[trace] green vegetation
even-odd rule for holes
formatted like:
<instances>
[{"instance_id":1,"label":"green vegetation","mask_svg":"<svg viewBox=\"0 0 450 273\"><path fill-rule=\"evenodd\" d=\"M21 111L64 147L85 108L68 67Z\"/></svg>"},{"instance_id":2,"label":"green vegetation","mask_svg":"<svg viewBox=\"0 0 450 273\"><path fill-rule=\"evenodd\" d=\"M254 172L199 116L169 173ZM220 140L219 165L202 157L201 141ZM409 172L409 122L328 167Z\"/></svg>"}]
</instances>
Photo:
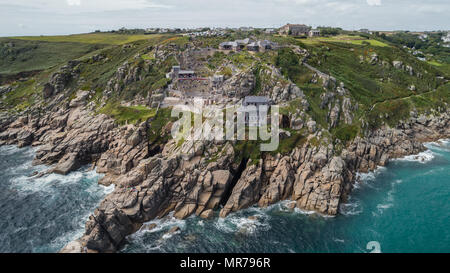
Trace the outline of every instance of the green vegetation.
<instances>
[{"instance_id":1,"label":"green vegetation","mask_svg":"<svg viewBox=\"0 0 450 273\"><path fill-rule=\"evenodd\" d=\"M230 78L232 75L232 71L230 67L225 67L223 68L219 71L220 76L221 75L224 75L226 79L227 78Z\"/></svg>"},{"instance_id":2,"label":"green vegetation","mask_svg":"<svg viewBox=\"0 0 450 273\"><path fill-rule=\"evenodd\" d=\"M261 65L257 65L257 66L253 68L253 72L255 79L255 83L253 88L251 92L252 95L256 95L260 93L262 88L261 70Z\"/></svg>"},{"instance_id":3,"label":"green vegetation","mask_svg":"<svg viewBox=\"0 0 450 273\"><path fill-rule=\"evenodd\" d=\"M321 32L329 36L303 39L273 35L268 36L260 32L253 33L257 39L269 39L282 45L281 49L258 53L245 51L225 53L218 51L211 56L199 55L198 61L206 66L195 68L199 75L216 72L230 78L238 70L254 73L255 82L251 95L259 95L270 84L277 82L285 84L290 80L302 90L310 107L304 110L301 98L286 102L281 109L281 114L287 116L302 109L322 128L329 129L329 107L322 106L323 94L333 91L335 96L329 106L334 107L336 102L342 103L345 95L334 93L334 84L326 86L321 78L301 63L303 61L334 77L337 85L344 83L354 109L353 124L338 123L337 127L324 132L321 138L311 139L310 144L317 147L322 139L339 140L342 146L367 130L361 126L368 124L370 130L384 125L396 126L400 120L406 119L414 109L421 113L428 113L437 109L442 112L450 101L450 83L445 84L450 74L449 52L436 46L440 34L434 34L426 41L419 42L414 34L405 34L388 36L355 34L338 29L323 27ZM178 61L175 56L187 48L187 44L199 47L217 47L221 41L247 38L248 33L235 32L226 37L205 37L191 38L175 34L157 35L145 35L140 31L130 30L111 33L97 33L62 36L0 38L0 74L6 75L16 91L5 93L3 101L9 110L22 111L39 100L44 85L52 74L57 71L70 60L78 60L73 70L77 75L65 85L67 100L73 99L78 90L91 91L91 99L99 108L104 100L103 95L108 94L106 105L97 111L112 117L120 124L135 124L150 119L149 142L158 145L169 141L168 124L177 119L171 117L171 109L153 109L142 106L123 106L122 102L150 96L167 87L170 82L165 76ZM261 141L238 141L233 145L238 155L237 160L251 159L254 164L265 155L260 150ZM284 128L289 132L280 142L280 147L272 154L281 153L286 154L306 142L306 129L296 131ZM427 61L421 61L402 45L420 46ZM294 45L307 49L309 54L306 60L300 59L305 57L295 53L289 45ZM406 66L411 66L414 72L410 74L406 69L393 67L392 61L401 61ZM280 69L282 76L274 79L272 73L267 73L272 64ZM165 58L155 58L156 45L167 53ZM15 74L19 72L41 70L33 74ZM184 140L180 140L177 145L181 145Z\"/></svg>"},{"instance_id":4,"label":"green vegetation","mask_svg":"<svg viewBox=\"0 0 450 273\"><path fill-rule=\"evenodd\" d=\"M249 66L253 64L255 61L255 59L249 52L245 51L239 51L241 52L231 53L226 57L233 63L233 64L240 68L244 68Z\"/></svg>"},{"instance_id":5,"label":"green vegetation","mask_svg":"<svg viewBox=\"0 0 450 273\"><path fill-rule=\"evenodd\" d=\"M165 143L169 140L170 136L170 132L164 132L163 129L166 125L177 120L177 117L171 117L172 108L160 108L157 114L154 116L149 125L148 135L149 137L149 143L154 144L160 144Z\"/></svg>"},{"instance_id":6,"label":"green vegetation","mask_svg":"<svg viewBox=\"0 0 450 273\"><path fill-rule=\"evenodd\" d=\"M251 141L247 140L248 141L241 141L243 140L235 142L237 143L233 146L235 152L238 156L235 157L235 162L238 163L245 159L249 159L251 160L251 164L258 164L260 159L262 158L262 153L260 150L260 141L254 141L256 140Z\"/></svg>"},{"instance_id":7,"label":"green vegetation","mask_svg":"<svg viewBox=\"0 0 450 273\"><path fill-rule=\"evenodd\" d=\"M303 145L306 142L307 138L301 132L292 130L289 130L289 131L291 135L288 137L284 139L280 139L280 143L278 148L276 151L270 152L274 155L278 153L284 154L288 154L292 152L295 147L299 147Z\"/></svg>"},{"instance_id":8,"label":"green vegetation","mask_svg":"<svg viewBox=\"0 0 450 273\"><path fill-rule=\"evenodd\" d=\"M341 126L332 130L331 133L334 137L338 139L344 143L346 143L352 140L357 136L359 129L356 125L349 125L345 124Z\"/></svg>"},{"instance_id":9,"label":"green vegetation","mask_svg":"<svg viewBox=\"0 0 450 273\"><path fill-rule=\"evenodd\" d=\"M14 92L9 92L5 97L4 102L8 105L15 108L18 112L25 110L28 106L32 105L35 99L36 89L36 79L31 79L24 82L15 83L15 88Z\"/></svg>"},{"instance_id":10,"label":"green vegetation","mask_svg":"<svg viewBox=\"0 0 450 273\"><path fill-rule=\"evenodd\" d=\"M332 42L349 44L358 45L365 45L363 44L374 46L382 47L386 47L390 46L386 43L375 39L369 39L361 36L349 35L337 35L339 36L323 37L314 37L305 39L301 39L301 42L308 45L312 45L319 44L323 42Z\"/></svg>"},{"instance_id":11,"label":"green vegetation","mask_svg":"<svg viewBox=\"0 0 450 273\"><path fill-rule=\"evenodd\" d=\"M143 51L168 38L156 36L154 39L134 42L131 47L124 48L121 46L115 46L107 48L98 53L103 56L102 60L95 62L88 56L81 58L81 62L77 68L80 72L80 76L84 78L86 86L90 86L93 91L99 88L104 89L109 81L113 78L116 73L118 68L128 62L129 71L136 71L136 77L143 79L138 81L129 83L119 82L122 92L113 94L113 99L117 101L133 99L135 95L140 94L145 97L150 92L164 87L168 84L169 80L165 78L166 73L170 71L171 67L177 63L174 57L167 58L164 62L158 64L156 59L148 60L144 60L141 58L134 58L138 53Z\"/></svg>"},{"instance_id":12,"label":"green vegetation","mask_svg":"<svg viewBox=\"0 0 450 273\"><path fill-rule=\"evenodd\" d=\"M84 55L104 47L103 45L97 45L68 42L61 43L57 42L26 41L6 38L0 38L0 74L15 74L21 72L47 69L66 62L70 60L78 58Z\"/></svg>"},{"instance_id":13,"label":"green vegetation","mask_svg":"<svg viewBox=\"0 0 450 273\"><path fill-rule=\"evenodd\" d=\"M282 48L278 50L278 54L275 61L276 66L280 67L281 71L282 74L286 77L291 79L300 74L300 62L299 57L295 54L293 52L290 48Z\"/></svg>"},{"instance_id":14,"label":"green vegetation","mask_svg":"<svg viewBox=\"0 0 450 273\"><path fill-rule=\"evenodd\" d=\"M132 106L130 107L122 106L117 102L110 102L99 110L100 113L105 114L112 117L120 124L134 124L145 121L152 117L154 117L156 113L156 109L151 109L144 106Z\"/></svg>"},{"instance_id":15,"label":"green vegetation","mask_svg":"<svg viewBox=\"0 0 450 273\"><path fill-rule=\"evenodd\" d=\"M384 39L390 42L398 45L405 46L412 49L419 50L425 54L430 54L436 59L442 62L446 63L450 63L450 48L441 46L443 43L442 38L445 33L443 32L425 33L427 38L419 38L418 34L407 32L397 32L391 35L380 34L380 36Z\"/></svg>"},{"instance_id":16,"label":"green vegetation","mask_svg":"<svg viewBox=\"0 0 450 273\"><path fill-rule=\"evenodd\" d=\"M17 39L31 41L40 41L58 43L65 42L74 43L93 44L116 45L120 45L133 42L163 36L158 34L146 35L133 35L110 33L89 33L87 34L64 35L58 36L31 36L13 37L13 39Z\"/></svg>"},{"instance_id":17,"label":"green vegetation","mask_svg":"<svg viewBox=\"0 0 450 273\"><path fill-rule=\"evenodd\" d=\"M251 159L251 164L258 164L259 160L266 154L275 155L279 153L284 154L289 154L296 147L300 147L305 143L307 139L304 131L298 131L286 129L290 134L290 136L280 140L278 148L274 151L266 152L262 152L260 149L261 144L266 142L259 140L239 140L233 145L236 156L235 161L236 163L240 162L244 159Z\"/></svg>"},{"instance_id":18,"label":"green vegetation","mask_svg":"<svg viewBox=\"0 0 450 273\"><path fill-rule=\"evenodd\" d=\"M326 27L318 27L316 28L320 30L320 34L325 36L332 35L337 35L343 32L344 31L340 28Z\"/></svg>"},{"instance_id":19,"label":"green vegetation","mask_svg":"<svg viewBox=\"0 0 450 273\"><path fill-rule=\"evenodd\" d=\"M218 51L211 56L208 56L208 62L207 66L212 70L214 70L218 68L219 66L223 64L223 62L226 58L226 57L225 53Z\"/></svg>"}]
</instances>

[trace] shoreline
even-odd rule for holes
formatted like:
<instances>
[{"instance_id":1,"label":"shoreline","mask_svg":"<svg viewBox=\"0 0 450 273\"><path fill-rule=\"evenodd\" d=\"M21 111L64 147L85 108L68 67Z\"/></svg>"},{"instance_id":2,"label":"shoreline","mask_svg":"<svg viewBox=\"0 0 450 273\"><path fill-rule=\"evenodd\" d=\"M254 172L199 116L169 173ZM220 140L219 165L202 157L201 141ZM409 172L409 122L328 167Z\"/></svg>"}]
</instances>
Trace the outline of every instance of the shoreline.
<instances>
[{"instance_id":1,"label":"shoreline","mask_svg":"<svg viewBox=\"0 0 450 273\"><path fill-rule=\"evenodd\" d=\"M220 217L224 217L229 213L257 204L261 207L266 207L284 200L292 200L291 207L299 210L327 215L337 215L339 204L345 203L354 186L358 173L374 170L378 166L385 166L390 160L420 153L425 150L424 143L448 138L450 134L448 126L449 118L447 112L439 116L426 119L425 125L412 120L408 126L417 128L407 130L394 128L378 129L365 138L358 137L337 157L333 151L324 150L322 146L314 148L304 146L297 148L288 156L266 157L257 165L247 164L242 171L242 177L235 182L230 195L220 211ZM105 132L112 143L118 143L105 149L102 153L91 158L96 173L106 173L98 184L107 185L115 184L115 190L108 194L87 222L87 231L77 245L73 242L60 251L63 252L80 251L90 242L107 242L111 232L119 232L120 236L116 240L122 242L126 236L139 230L144 223L152 219L162 217L174 210L176 218L183 219L193 214L201 216L199 212L195 213L189 204L176 207L167 203L171 197L159 197L160 204L168 207L156 210L143 218L133 218L142 213L141 203L145 198L137 195L143 188L139 186L157 165L160 173L154 175L166 177L170 182L172 174L178 175L176 169L183 168L188 172L195 173L194 169L199 167L198 162L184 167L176 156L172 158L166 150L170 143L157 155L148 157L145 130L149 125L145 122L136 126L112 127L112 131ZM313 185L317 179L331 182L334 186L327 188L317 188L326 196L335 190L335 196L325 197L326 207L312 203L310 196L303 195L304 190ZM229 164L235 156L223 143L221 148L229 153L217 160L223 167L214 167L217 163L205 165L206 169L223 177L226 171L219 171L233 167ZM8 141L21 147L27 146L16 137L26 131L30 131L27 127L28 122L23 121L22 126L14 125L13 139L2 138L1 145ZM242 199L244 191L256 191L252 188L258 184L267 184L266 193L256 199ZM58 165L62 165L64 170L77 170L81 163L66 165L72 159L65 154L60 157L63 163L57 161L57 166L51 168L54 173L65 173L57 171ZM138 154L125 169L120 165L110 165L115 160L121 160L130 153ZM32 140L27 145L37 146L37 155L46 156L49 143L37 143ZM71 134L90 136L83 125L65 132L65 137ZM113 253L118 248L104 245L88 248L90 252L104 251ZM68 110L63 126L67 128L67 123L73 115L87 110L77 108ZM232 175L220 183L219 177L213 177L213 183L229 185ZM274 191L270 187L274 183L287 193L283 195ZM99 229L99 223L105 227L112 224L114 229L107 231L103 228ZM86 124L90 124L99 116L87 117ZM100 117L100 125L111 122L105 117ZM433 124L439 121L436 129L430 129L426 124ZM160 194L166 192L167 188L161 183ZM104 212L118 214L111 219ZM114 209L110 212L104 211L112 204ZM203 151L217 147L213 145L202 149ZM122 191L127 188L136 189L130 192ZM95 233L89 232L89 227L96 229ZM216 187L216 193L223 197L224 189L219 194ZM219 198L214 205L218 210ZM56 133L50 132L45 133L51 136ZM57 146L61 146L61 142L56 142ZM46 163L40 159L37 163ZM170 168L172 163L172 170L159 168ZM222 216L224 209L228 212ZM195 156L190 160L197 160ZM193 181L193 185L200 183Z\"/></svg>"}]
</instances>

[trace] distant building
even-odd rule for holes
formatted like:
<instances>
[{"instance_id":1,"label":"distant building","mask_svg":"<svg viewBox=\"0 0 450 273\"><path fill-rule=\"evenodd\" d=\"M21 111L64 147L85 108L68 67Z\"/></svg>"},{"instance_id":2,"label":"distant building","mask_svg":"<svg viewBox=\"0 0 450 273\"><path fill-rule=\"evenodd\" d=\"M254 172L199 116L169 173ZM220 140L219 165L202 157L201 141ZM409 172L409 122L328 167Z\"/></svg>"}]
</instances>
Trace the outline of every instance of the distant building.
<instances>
[{"instance_id":1,"label":"distant building","mask_svg":"<svg viewBox=\"0 0 450 273\"><path fill-rule=\"evenodd\" d=\"M308 36L311 28L310 27L303 24L286 24L279 29L279 34L282 35L302 36Z\"/></svg>"},{"instance_id":2,"label":"distant building","mask_svg":"<svg viewBox=\"0 0 450 273\"><path fill-rule=\"evenodd\" d=\"M428 35L426 34L422 34L418 36L419 39L423 41L426 41L428 39Z\"/></svg>"},{"instance_id":3,"label":"distant building","mask_svg":"<svg viewBox=\"0 0 450 273\"><path fill-rule=\"evenodd\" d=\"M181 71L180 66L173 66L171 72L170 72L166 74L166 78L173 79L188 79L195 78L195 71L187 70L182 70Z\"/></svg>"},{"instance_id":4,"label":"distant building","mask_svg":"<svg viewBox=\"0 0 450 273\"><path fill-rule=\"evenodd\" d=\"M236 43L234 42L222 42L221 44L220 42L219 49L226 50L233 50L233 49L236 45Z\"/></svg>"},{"instance_id":5,"label":"distant building","mask_svg":"<svg viewBox=\"0 0 450 273\"><path fill-rule=\"evenodd\" d=\"M259 119L259 106L261 106L265 105L270 106L270 99L264 96L248 96L243 99L242 103L242 107L239 110L245 112L245 121L247 125L254 126L263 125L267 124L267 116L266 116L261 119ZM250 112L247 112L248 109L245 108L248 106L255 106L257 110L255 114L250 114Z\"/></svg>"},{"instance_id":6,"label":"distant building","mask_svg":"<svg viewBox=\"0 0 450 273\"><path fill-rule=\"evenodd\" d=\"M253 31L255 29L252 27L240 27L239 30L245 32Z\"/></svg>"},{"instance_id":7,"label":"distant building","mask_svg":"<svg viewBox=\"0 0 450 273\"><path fill-rule=\"evenodd\" d=\"M242 102L242 105L245 106L253 105L254 106L266 105L270 105L270 99L264 96L246 96Z\"/></svg>"},{"instance_id":8,"label":"distant building","mask_svg":"<svg viewBox=\"0 0 450 273\"><path fill-rule=\"evenodd\" d=\"M275 43L268 40L256 41L252 41L251 39L247 38L243 40L230 41L219 44L219 49L225 50L229 50L240 51L246 48L250 51L256 51L254 52L269 50L274 49L279 45Z\"/></svg>"},{"instance_id":9,"label":"distant building","mask_svg":"<svg viewBox=\"0 0 450 273\"><path fill-rule=\"evenodd\" d=\"M257 42L254 42L247 45L247 50L249 51L253 51L258 52L259 50L259 46Z\"/></svg>"},{"instance_id":10,"label":"distant building","mask_svg":"<svg viewBox=\"0 0 450 273\"><path fill-rule=\"evenodd\" d=\"M368 29L360 29L359 32L367 34L371 34L370 30Z\"/></svg>"},{"instance_id":11,"label":"distant building","mask_svg":"<svg viewBox=\"0 0 450 273\"><path fill-rule=\"evenodd\" d=\"M247 50L256 52L270 50L275 49L278 45L275 43L268 40L261 40L263 41L259 41L251 43L247 45Z\"/></svg>"},{"instance_id":12,"label":"distant building","mask_svg":"<svg viewBox=\"0 0 450 273\"><path fill-rule=\"evenodd\" d=\"M449 43L450 41L450 32L449 32L445 35L447 36L443 36L442 39L444 43Z\"/></svg>"},{"instance_id":13,"label":"distant building","mask_svg":"<svg viewBox=\"0 0 450 273\"><path fill-rule=\"evenodd\" d=\"M263 31L267 34L271 34L275 33L275 29L271 28L268 28Z\"/></svg>"},{"instance_id":14,"label":"distant building","mask_svg":"<svg viewBox=\"0 0 450 273\"><path fill-rule=\"evenodd\" d=\"M309 31L309 37L315 37L320 36L320 30L318 29L313 29Z\"/></svg>"},{"instance_id":15,"label":"distant building","mask_svg":"<svg viewBox=\"0 0 450 273\"><path fill-rule=\"evenodd\" d=\"M235 45L234 43L234 48L232 48L236 51L239 51L245 48L248 44L252 42L249 38L245 38L247 39L239 40L234 41Z\"/></svg>"}]
</instances>

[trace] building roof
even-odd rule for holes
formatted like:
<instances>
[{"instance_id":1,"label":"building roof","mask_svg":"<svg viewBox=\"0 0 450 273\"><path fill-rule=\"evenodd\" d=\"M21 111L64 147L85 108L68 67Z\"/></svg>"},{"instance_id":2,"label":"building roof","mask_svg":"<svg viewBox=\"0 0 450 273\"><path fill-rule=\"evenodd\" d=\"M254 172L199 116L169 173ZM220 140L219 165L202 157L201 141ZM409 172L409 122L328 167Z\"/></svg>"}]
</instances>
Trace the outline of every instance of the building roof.
<instances>
[{"instance_id":1,"label":"building roof","mask_svg":"<svg viewBox=\"0 0 450 273\"><path fill-rule=\"evenodd\" d=\"M264 96L246 96L244 99L244 104L255 103L269 103L269 98L268 98Z\"/></svg>"},{"instance_id":2,"label":"building roof","mask_svg":"<svg viewBox=\"0 0 450 273\"><path fill-rule=\"evenodd\" d=\"M181 70L177 73L182 74L195 74L195 72L191 70Z\"/></svg>"},{"instance_id":3,"label":"building roof","mask_svg":"<svg viewBox=\"0 0 450 273\"><path fill-rule=\"evenodd\" d=\"M310 29L310 27L304 24L288 24L283 27L283 28L287 27L289 30L302 31L309 31Z\"/></svg>"},{"instance_id":4,"label":"building roof","mask_svg":"<svg viewBox=\"0 0 450 273\"><path fill-rule=\"evenodd\" d=\"M227 42L220 43L221 48L222 47L227 46L235 47L239 44L236 42L229 41Z\"/></svg>"},{"instance_id":5,"label":"building roof","mask_svg":"<svg viewBox=\"0 0 450 273\"><path fill-rule=\"evenodd\" d=\"M249 40L247 37L246 39L242 40L236 40L235 43L240 44L248 44Z\"/></svg>"},{"instance_id":6,"label":"building roof","mask_svg":"<svg viewBox=\"0 0 450 273\"><path fill-rule=\"evenodd\" d=\"M259 41L258 43L260 46L275 45L275 43L271 41L267 40L261 40L263 41Z\"/></svg>"}]
</instances>

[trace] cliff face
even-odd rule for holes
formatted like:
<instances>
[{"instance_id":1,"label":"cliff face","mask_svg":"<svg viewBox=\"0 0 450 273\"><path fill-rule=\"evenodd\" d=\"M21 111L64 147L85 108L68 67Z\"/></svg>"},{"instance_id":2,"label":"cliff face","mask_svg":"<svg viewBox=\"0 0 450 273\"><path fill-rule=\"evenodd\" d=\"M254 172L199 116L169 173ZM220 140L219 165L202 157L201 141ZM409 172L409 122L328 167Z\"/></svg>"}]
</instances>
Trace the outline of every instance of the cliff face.
<instances>
[{"instance_id":1,"label":"cliff face","mask_svg":"<svg viewBox=\"0 0 450 273\"><path fill-rule=\"evenodd\" d=\"M425 150L421 142L450 136L450 116L448 112L440 116L424 118L419 122L413 118L407 123L400 125L411 129L395 128L379 129L367 138L357 138L338 156L332 146L316 148L308 144L296 149L289 155L268 156L254 164L250 161L244 161L239 164L233 163L235 156L230 143L220 144L192 145L194 156L188 160L178 153L160 154L143 160L129 172L116 177L113 182L116 186L114 192L107 196L87 222L85 235L78 241L79 246L84 246L93 251L114 251L120 248L126 236L136 231L142 223L156 217L163 217L173 210L175 217L183 219L193 214L202 217L210 217L212 210L220 209L220 217L226 217L229 213L255 205L264 207L282 200L293 200L292 206L325 214L336 215L338 211L340 202L344 202L351 191L357 172L366 172L374 169L379 165L386 165L390 159L418 153ZM217 149L221 152L216 162L209 162L197 155L198 147L210 152Z\"/></svg>"},{"instance_id":2,"label":"cliff face","mask_svg":"<svg viewBox=\"0 0 450 273\"><path fill-rule=\"evenodd\" d=\"M152 120L136 125L117 126L112 119L104 115L93 115L89 105L83 98L83 92L79 92L75 100L58 111L37 117L32 115L17 117L13 119L5 117L1 119L3 131L0 135L0 144L10 144L39 146L35 160L35 164L53 164L52 172L65 174L76 169L82 164L93 162L98 172L107 173L100 183L107 185L113 183L116 189L104 199L87 222L85 233L79 240L68 245L63 251L80 251L84 248L96 252L113 252L120 248L126 236L136 231L142 223L151 219L164 216L173 211L175 217L183 219L193 214L203 217L211 217L214 210L219 212L220 217L225 217L230 213L255 205L265 207L282 200L293 200L292 206L325 214L334 215L338 213L340 203L344 202L351 190L357 172L373 171L378 165L386 165L390 159L418 153L425 150L421 142L450 136L450 116L448 112L435 116L423 116L413 117L396 128L386 127L373 131L365 137L356 137L342 152L337 152L333 144L327 146L313 145L312 139L321 133L311 134L308 141L288 154L265 155L258 162L238 157L231 142L198 141L192 142L187 141L180 146L170 139L161 151L154 153L149 153L148 127L152 127Z\"/></svg>"}]
</instances>

